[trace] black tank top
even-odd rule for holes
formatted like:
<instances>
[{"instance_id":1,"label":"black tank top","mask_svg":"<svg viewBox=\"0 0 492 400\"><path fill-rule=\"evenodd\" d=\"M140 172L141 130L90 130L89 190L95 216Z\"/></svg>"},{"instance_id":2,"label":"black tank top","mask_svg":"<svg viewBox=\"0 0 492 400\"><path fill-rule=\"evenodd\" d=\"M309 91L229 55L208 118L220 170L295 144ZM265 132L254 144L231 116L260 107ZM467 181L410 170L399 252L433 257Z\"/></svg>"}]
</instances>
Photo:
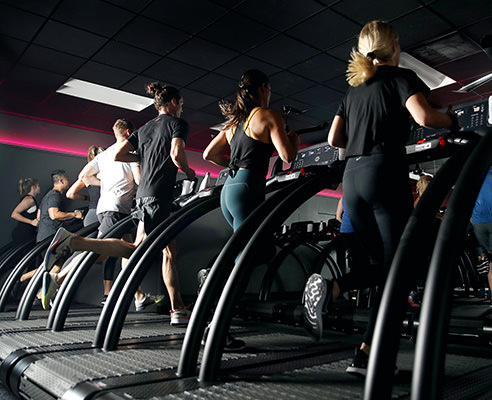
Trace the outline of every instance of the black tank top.
<instances>
[{"instance_id":1,"label":"black tank top","mask_svg":"<svg viewBox=\"0 0 492 400\"><path fill-rule=\"evenodd\" d=\"M274 147L272 143L265 143L250 137L245 133L244 126L244 122L240 122L237 126L234 134L231 139L230 144L231 151L229 164L230 174L234 177L237 170L241 168L258 171L261 171L266 176L268 172L269 162L270 158L274 151Z\"/></svg>"},{"instance_id":2,"label":"black tank top","mask_svg":"<svg viewBox=\"0 0 492 400\"><path fill-rule=\"evenodd\" d=\"M34 203L35 204L28 209L22 212L21 213L22 216L31 220L32 220L36 219L37 215L38 205L36 200L35 197L34 197L30 195L24 195L20 200L21 202L24 198L29 197L30 197L33 199Z\"/></svg>"}]
</instances>

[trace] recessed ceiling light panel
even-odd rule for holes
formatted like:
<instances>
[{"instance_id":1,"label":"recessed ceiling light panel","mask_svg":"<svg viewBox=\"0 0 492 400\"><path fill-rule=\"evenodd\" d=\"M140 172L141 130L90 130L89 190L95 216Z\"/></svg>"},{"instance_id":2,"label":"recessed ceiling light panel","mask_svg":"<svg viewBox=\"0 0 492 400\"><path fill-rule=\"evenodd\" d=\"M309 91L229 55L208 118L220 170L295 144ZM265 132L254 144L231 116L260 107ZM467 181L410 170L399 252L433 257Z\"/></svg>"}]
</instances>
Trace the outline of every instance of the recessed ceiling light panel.
<instances>
[{"instance_id":1,"label":"recessed ceiling light panel","mask_svg":"<svg viewBox=\"0 0 492 400\"><path fill-rule=\"evenodd\" d=\"M153 103L153 99L146 97L137 95L119 90L88 82L76 79L68 79L56 92L81 98L101 103L136 111L140 111L146 108Z\"/></svg>"}]
</instances>

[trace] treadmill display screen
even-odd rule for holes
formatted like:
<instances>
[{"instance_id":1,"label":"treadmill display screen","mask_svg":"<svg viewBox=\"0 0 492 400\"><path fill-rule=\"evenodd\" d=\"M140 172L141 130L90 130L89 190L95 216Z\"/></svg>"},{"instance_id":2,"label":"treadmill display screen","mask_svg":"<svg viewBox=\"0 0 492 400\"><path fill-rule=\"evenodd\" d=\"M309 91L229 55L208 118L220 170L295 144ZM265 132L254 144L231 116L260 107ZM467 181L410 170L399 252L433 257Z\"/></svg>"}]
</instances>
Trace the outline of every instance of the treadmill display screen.
<instances>
[{"instance_id":1,"label":"treadmill display screen","mask_svg":"<svg viewBox=\"0 0 492 400\"><path fill-rule=\"evenodd\" d=\"M304 168L308 166L319 165L326 165L330 164L338 159L338 149L329 146L326 142L299 150L291 166L290 170L298 170Z\"/></svg>"}]
</instances>

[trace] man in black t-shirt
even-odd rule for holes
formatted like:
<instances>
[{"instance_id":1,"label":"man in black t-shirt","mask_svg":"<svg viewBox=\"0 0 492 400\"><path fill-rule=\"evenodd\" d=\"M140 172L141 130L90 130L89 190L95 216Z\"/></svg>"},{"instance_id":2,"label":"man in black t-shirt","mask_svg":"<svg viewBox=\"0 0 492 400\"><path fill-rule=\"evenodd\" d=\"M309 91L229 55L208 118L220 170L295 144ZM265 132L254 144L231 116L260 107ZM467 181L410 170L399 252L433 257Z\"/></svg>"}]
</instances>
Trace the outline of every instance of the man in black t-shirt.
<instances>
[{"instance_id":1,"label":"man in black t-shirt","mask_svg":"<svg viewBox=\"0 0 492 400\"><path fill-rule=\"evenodd\" d=\"M67 175L64 170L56 170L51 175L53 184L53 188L45 194L42 200L38 211L39 223L36 241L39 242L50 236L55 234L58 229L62 226L63 222L74 218L83 219L83 215L80 211L68 212L63 211L64 209L64 196L61 195L69 188L69 180Z\"/></svg>"},{"instance_id":2,"label":"man in black t-shirt","mask_svg":"<svg viewBox=\"0 0 492 400\"><path fill-rule=\"evenodd\" d=\"M136 197L140 221L135 242L131 244L117 239L91 239L73 236L60 228L45 256L45 262L47 269L60 257L68 252L79 251L92 251L101 255L129 258L133 252L151 231L169 215L173 189L178 168L184 172L189 180L195 179L195 172L189 167L184 149L188 131L188 125L180 116L182 112L183 100L179 91L175 88L153 83L147 86L147 91L154 95L154 103L159 115L132 134L129 138L120 144L115 153L115 161L128 162L140 162L141 178ZM177 270L175 265L176 251L173 241L163 251L162 277L169 294L172 309L171 318L171 325L188 325L191 313L186 308L181 297ZM45 292L52 291L49 281L45 286L50 286Z\"/></svg>"}]
</instances>

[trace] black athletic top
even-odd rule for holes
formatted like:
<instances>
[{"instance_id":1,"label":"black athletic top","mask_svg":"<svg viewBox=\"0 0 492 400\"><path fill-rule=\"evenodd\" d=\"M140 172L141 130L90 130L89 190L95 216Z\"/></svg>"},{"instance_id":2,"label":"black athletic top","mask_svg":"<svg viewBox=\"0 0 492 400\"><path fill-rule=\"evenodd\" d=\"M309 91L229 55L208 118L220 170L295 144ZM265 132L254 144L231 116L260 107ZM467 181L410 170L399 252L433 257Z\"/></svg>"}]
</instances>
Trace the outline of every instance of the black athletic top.
<instances>
[{"instance_id":1,"label":"black athletic top","mask_svg":"<svg viewBox=\"0 0 492 400\"><path fill-rule=\"evenodd\" d=\"M188 133L188 124L183 119L161 113L158 117L148 122L129 136L128 140L138 152L140 158L141 180L137 190L136 198L139 198L152 196L166 201L172 199L172 194L178 169L170 155L172 138L180 138L186 141Z\"/></svg>"},{"instance_id":2,"label":"black athletic top","mask_svg":"<svg viewBox=\"0 0 492 400\"><path fill-rule=\"evenodd\" d=\"M266 143L252 138L247 135L244 129L245 122L241 122L237 126L230 142L230 146L231 150L229 166L232 176L240 168L259 171L263 173L266 178L268 172L269 162L274 150L274 147L272 143Z\"/></svg>"},{"instance_id":3,"label":"black athletic top","mask_svg":"<svg viewBox=\"0 0 492 400\"><path fill-rule=\"evenodd\" d=\"M39 242L53 234L63 225L63 221L56 220L52 220L49 215L49 208L57 208L61 211L65 210L64 203L64 196L59 192L53 189L50 189L43 198L40 205L40 221L38 226L38 230L37 234L36 241Z\"/></svg>"},{"instance_id":4,"label":"black athletic top","mask_svg":"<svg viewBox=\"0 0 492 400\"><path fill-rule=\"evenodd\" d=\"M17 224L12 233L12 238L14 242L18 243L22 243L35 238L36 234L36 227L24 222L17 221ZM26 195L20 198L20 202L27 197L31 197L34 201L34 205L20 213L24 217L30 220L36 219L37 215L38 205L36 200L34 196Z\"/></svg>"},{"instance_id":5,"label":"black athletic top","mask_svg":"<svg viewBox=\"0 0 492 400\"><path fill-rule=\"evenodd\" d=\"M346 157L350 157L378 153L400 157L405 156L405 145L410 130L409 113L405 106L407 100L411 95L422 92L426 97L430 90L420 78L411 70L393 66L381 65L374 76L366 82L356 87L350 87L336 114L345 120L345 130L348 140L346 148Z\"/></svg>"}]
</instances>

